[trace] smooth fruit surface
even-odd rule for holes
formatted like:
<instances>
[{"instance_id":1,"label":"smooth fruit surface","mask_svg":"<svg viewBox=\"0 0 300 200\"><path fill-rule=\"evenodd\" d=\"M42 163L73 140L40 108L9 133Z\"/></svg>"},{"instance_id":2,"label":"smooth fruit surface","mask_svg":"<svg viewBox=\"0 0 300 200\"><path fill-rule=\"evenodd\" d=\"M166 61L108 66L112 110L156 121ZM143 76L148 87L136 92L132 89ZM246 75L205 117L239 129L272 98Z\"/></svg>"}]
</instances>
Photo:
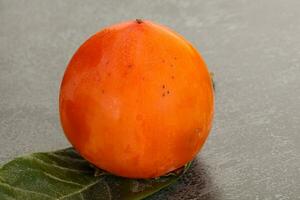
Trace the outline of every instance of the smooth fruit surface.
<instances>
[{"instance_id":1,"label":"smooth fruit surface","mask_svg":"<svg viewBox=\"0 0 300 200\"><path fill-rule=\"evenodd\" d=\"M98 167L120 176L135 178L148 178L160 176L182 166L193 159L205 141L211 128L213 113L213 90L210 75L203 60L195 49L181 36L165 27L146 20L136 20L122 23L108 27L92 36L76 52L67 67L61 86L59 103L61 121L65 134L70 142L82 156Z\"/></svg>"}]
</instances>

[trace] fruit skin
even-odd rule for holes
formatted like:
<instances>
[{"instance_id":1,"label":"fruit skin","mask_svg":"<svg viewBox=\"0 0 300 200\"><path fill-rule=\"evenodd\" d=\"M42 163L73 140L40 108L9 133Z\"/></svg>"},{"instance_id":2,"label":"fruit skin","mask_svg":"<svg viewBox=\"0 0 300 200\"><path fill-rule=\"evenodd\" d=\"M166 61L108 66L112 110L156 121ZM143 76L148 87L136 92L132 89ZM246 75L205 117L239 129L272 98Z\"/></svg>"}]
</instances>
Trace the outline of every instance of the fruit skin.
<instances>
[{"instance_id":1,"label":"fruit skin","mask_svg":"<svg viewBox=\"0 0 300 200\"><path fill-rule=\"evenodd\" d=\"M120 176L132 178L148 178L157 177L180 167L193 159L205 142L211 127L214 107L213 103L214 99L211 78L204 62L197 51L181 36L167 28L147 20L136 20L122 23L108 27L89 38L76 52L67 67L61 86L59 102L61 122L66 136L71 143L82 156L98 167Z\"/></svg>"}]
</instances>

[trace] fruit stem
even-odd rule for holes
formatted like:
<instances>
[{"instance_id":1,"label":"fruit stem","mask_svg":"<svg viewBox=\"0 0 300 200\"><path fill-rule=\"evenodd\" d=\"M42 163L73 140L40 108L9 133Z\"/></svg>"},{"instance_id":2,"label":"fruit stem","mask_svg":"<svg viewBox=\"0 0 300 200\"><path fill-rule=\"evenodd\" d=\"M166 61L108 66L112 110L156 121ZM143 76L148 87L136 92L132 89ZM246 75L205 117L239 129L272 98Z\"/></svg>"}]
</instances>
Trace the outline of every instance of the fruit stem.
<instances>
[{"instance_id":1,"label":"fruit stem","mask_svg":"<svg viewBox=\"0 0 300 200\"><path fill-rule=\"evenodd\" d=\"M140 24L143 22L142 19L136 19L136 21L139 25Z\"/></svg>"}]
</instances>

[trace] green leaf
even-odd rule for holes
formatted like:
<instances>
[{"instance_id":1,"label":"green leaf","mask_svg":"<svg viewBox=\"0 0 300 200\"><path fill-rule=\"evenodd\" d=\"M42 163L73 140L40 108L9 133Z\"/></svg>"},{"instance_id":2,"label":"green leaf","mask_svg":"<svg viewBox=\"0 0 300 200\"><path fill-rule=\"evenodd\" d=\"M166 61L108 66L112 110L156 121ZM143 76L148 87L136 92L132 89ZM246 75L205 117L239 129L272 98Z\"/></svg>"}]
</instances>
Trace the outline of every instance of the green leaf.
<instances>
[{"instance_id":1,"label":"green leaf","mask_svg":"<svg viewBox=\"0 0 300 200\"><path fill-rule=\"evenodd\" d=\"M120 199L125 200L138 199L142 199L168 186L176 181L188 168L189 164L184 167L159 178L153 179L132 179L117 177L94 167L80 156L72 147L54 152L42 153L35 153L28 156L20 157L9 162L0 168L0 199L3 200L76 200L99 200Z\"/></svg>"}]
</instances>

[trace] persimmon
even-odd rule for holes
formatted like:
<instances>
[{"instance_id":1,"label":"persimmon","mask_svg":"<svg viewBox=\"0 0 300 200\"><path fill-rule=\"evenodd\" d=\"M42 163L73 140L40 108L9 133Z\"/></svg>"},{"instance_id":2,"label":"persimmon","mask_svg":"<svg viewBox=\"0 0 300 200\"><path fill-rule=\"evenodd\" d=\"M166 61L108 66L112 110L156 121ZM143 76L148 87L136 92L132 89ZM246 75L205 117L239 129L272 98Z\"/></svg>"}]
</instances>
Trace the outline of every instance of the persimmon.
<instances>
[{"instance_id":1,"label":"persimmon","mask_svg":"<svg viewBox=\"0 0 300 200\"><path fill-rule=\"evenodd\" d=\"M206 64L195 48L180 35L166 27L147 20L135 20L110 26L97 33L83 43L74 55L68 65L61 84L59 103L61 122L65 135L77 151L86 159L96 166L118 176L133 178L147 178L158 177L183 166L194 158L204 143L208 135L212 124L214 102L212 83Z\"/></svg>"}]
</instances>

